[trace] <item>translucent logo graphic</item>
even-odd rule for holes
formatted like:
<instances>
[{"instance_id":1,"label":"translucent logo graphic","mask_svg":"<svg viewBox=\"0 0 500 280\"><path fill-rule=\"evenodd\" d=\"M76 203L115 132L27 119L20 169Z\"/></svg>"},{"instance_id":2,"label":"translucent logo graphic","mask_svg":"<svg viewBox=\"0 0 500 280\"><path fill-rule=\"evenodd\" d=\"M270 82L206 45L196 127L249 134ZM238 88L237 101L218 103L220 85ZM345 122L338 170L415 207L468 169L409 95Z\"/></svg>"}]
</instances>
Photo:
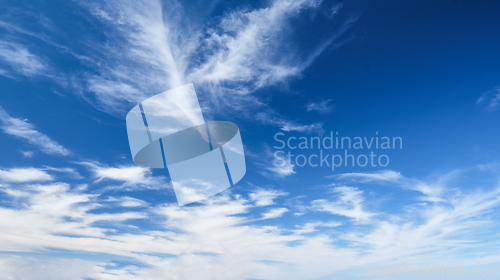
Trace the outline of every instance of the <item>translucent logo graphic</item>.
<instances>
[{"instance_id":1,"label":"translucent logo graphic","mask_svg":"<svg viewBox=\"0 0 500 280\"><path fill-rule=\"evenodd\" d=\"M134 163L138 166L150 168L168 168L179 206L205 199L230 187L242 179L246 172L246 167L243 146L238 126L232 122L220 121L209 121L205 123L193 84L188 84L156 95L135 106L126 116L126 121L129 143Z\"/></svg>"}]
</instances>

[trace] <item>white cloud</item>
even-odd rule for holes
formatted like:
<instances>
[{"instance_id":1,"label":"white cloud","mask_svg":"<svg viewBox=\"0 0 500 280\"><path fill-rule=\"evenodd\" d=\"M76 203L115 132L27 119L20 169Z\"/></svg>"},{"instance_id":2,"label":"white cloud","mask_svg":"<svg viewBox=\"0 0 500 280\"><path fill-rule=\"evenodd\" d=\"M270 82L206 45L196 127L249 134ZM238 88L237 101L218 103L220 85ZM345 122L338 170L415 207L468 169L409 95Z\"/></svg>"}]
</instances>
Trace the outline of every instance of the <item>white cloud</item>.
<instances>
[{"instance_id":1,"label":"white cloud","mask_svg":"<svg viewBox=\"0 0 500 280\"><path fill-rule=\"evenodd\" d=\"M50 181L54 179L51 175L42 170L35 168L13 168L4 170L0 169L0 180L7 182L18 183L23 182L46 181Z\"/></svg>"},{"instance_id":2,"label":"white cloud","mask_svg":"<svg viewBox=\"0 0 500 280\"><path fill-rule=\"evenodd\" d=\"M361 233L350 233L347 238L359 245L369 245L371 256L365 256L370 261L374 261L378 257L409 258L420 262L424 260L431 263L440 259L459 258L467 258L471 256L462 255L457 251L458 247L465 250L479 245L470 234L474 232L480 235L479 231L484 232L489 231L489 218L486 214L499 205L499 189L484 193L478 190L474 193L462 194L458 192L448 198L446 204L422 204L414 205L409 212L392 215L399 218L397 222L389 220L379 221L373 231L367 234ZM428 252L435 250L438 246L442 254L433 254ZM485 236L477 237L486 242ZM418 215L421 220L415 219L414 215Z\"/></svg>"},{"instance_id":3,"label":"white cloud","mask_svg":"<svg viewBox=\"0 0 500 280\"><path fill-rule=\"evenodd\" d=\"M320 134L324 132L323 125L322 123L315 123L307 125L300 124L289 120L275 113L269 112L259 112L254 115L254 119L259 121L265 124L270 125L279 126L281 130L288 132L293 131L305 133L318 133Z\"/></svg>"},{"instance_id":4,"label":"white cloud","mask_svg":"<svg viewBox=\"0 0 500 280\"><path fill-rule=\"evenodd\" d=\"M76 169L68 167L59 168L47 166L46 166L42 169L45 170L46 170L58 172L67 174L74 178L81 179L83 178Z\"/></svg>"},{"instance_id":5,"label":"white cloud","mask_svg":"<svg viewBox=\"0 0 500 280\"><path fill-rule=\"evenodd\" d=\"M164 177L160 176L152 176L152 173L150 169L133 165L131 166L124 166L114 167L104 166L98 163L94 162L83 162L80 164L87 166L93 173L95 178L97 178L97 182L106 181L106 180L117 181L121 183L126 187L137 186L144 186L150 188L161 188L164 184Z\"/></svg>"},{"instance_id":6,"label":"white cloud","mask_svg":"<svg viewBox=\"0 0 500 280\"><path fill-rule=\"evenodd\" d=\"M0 267L6 276L37 273L37 279L52 279L54 269L65 277L105 279L196 279L201 275L206 279L312 279L375 262L387 265L394 262L405 263L416 260L439 261L453 261L449 256L457 256L456 262L476 261L479 255L483 262L500 259L490 236L495 236L497 219L490 213L500 205L499 190L495 188L489 191L449 189L451 193L445 202L411 203L402 209L395 209L383 215L371 216L361 190L350 187L338 187L334 189L335 197L318 204L318 200L309 201L309 209L324 211L352 218L342 223L334 218L317 222L313 220L289 229L285 226L263 226L253 219L255 211L260 212L263 206L274 204L273 200L282 193L271 190L259 189L249 195L249 200L237 195L233 196L228 193L210 198L203 203L181 208L175 204L153 205L131 196L104 199L97 195L84 193L85 188L72 188L67 184L59 182L48 184L2 186L2 190L12 197L10 204L0 206L0 250L15 252L34 252L50 248L72 252L77 256L81 252L109 254L129 258L131 265L118 265L109 260L98 262L75 260L20 257L0 257ZM129 208L143 207L141 213L126 211L118 213L107 213L108 206L123 202ZM281 216L288 208L278 206L263 215L271 218ZM142 219L141 226L130 227L129 220ZM463 255L457 250L473 248L481 254L468 252ZM299 221L309 220L314 212L308 212ZM30 269L21 269L23 264L31 264ZM435 181L448 181L446 177ZM143 225L154 224L153 228Z\"/></svg>"},{"instance_id":7,"label":"white cloud","mask_svg":"<svg viewBox=\"0 0 500 280\"><path fill-rule=\"evenodd\" d=\"M331 201L326 199L314 200L312 203L314 210L328 212L334 214L348 217L353 219L358 222L367 222L376 214L365 210L363 206L364 199L362 195L363 191L353 187L342 186L340 187L334 187L333 191L336 195L335 201Z\"/></svg>"},{"instance_id":8,"label":"white cloud","mask_svg":"<svg viewBox=\"0 0 500 280\"><path fill-rule=\"evenodd\" d=\"M101 5L82 4L89 7L92 13L101 19L115 25L122 31L128 45L118 56L125 56L132 60L134 65L139 66L148 72L141 76L143 81L171 88L191 82L206 83L209 88L215 83L224 87L223 81L251 84L250 88L240 85L238 92L244 92L281 81L290 76L297 76L306 65L291 52L275 52L276 48L283 48L284 29L288 28L293 17L302 12L319 7L320 2L310 0L272 1L271 6L250 10L237 10L223 16L215 27L205 29L196 27L196 19L186 14L180 3L169 3L167 10L159 1L110 1ZM139 87L144 85L142 81L137 85L132 77L128 79L122 74L126 72L137 77L137 73L123 67L114 73L104 68L112 80L118 78ZM193 64L193 60L203 62ZM153 74L159 70L161 74ZM145 77L152 74L150 78Z\"/></svg>"},{"instance_id":9,"label":"white cloud","mask_svg":"<svg viewBox=\"0 0 500 280\"><path fill-rule=\"evenodd\" d=\"M0 75L8 77L11 77L9 76L7 71L3 69L0 69Z\"/></svg>"},{"instance_id":10,"label":"white cloud","mask_svg":"<svg viewBox=\"0 0 500 280\"><path fill-rule=\"evenodd\" d=\"M118 1L111 0L102 2L79 2L103 23L104 36L109 36L105 43L81 42L88 46L86 55L76 53L67 46L58 45L42 34L38 34L1 21L0 26L14 32L35 37L91 65L95 70L70 76L63 75L51 77L59 84L76 87L79 94L83 94L86 100L102 110L116 114L123 114L124 110L154 94L179 86L194 82L198 90L198 94L204 105L204 114L224 114L238 112L239 117L253 118L255 109L270 111L270 115L258 119L265 124L278 126L285 131L322 132L322 124L298 124L275 114L262 99L251 93L261 88L285 82L291 77L297 77L346 29L345 25L328 38L314 44L309 54L298 51L299 47L285 42L296 31L292 24L299 15L312 12L317 18L322 2L314 0L275 0L262 7L253 9L238 9L227 12L217 22L203 23L196 17L187 13L180 3L173 1L163 3L157 0L149 1ZM45 73L47 63L43 61L18 44L3 42L4 57L10 57L9 62L26 75L32 76ZM8 75L5 69L0 69L0 74ZM342 6L336 5L332 9L339 10ZM15 50L19 55L11 55ZM48 24L53 27L55 23Z\"/></svg>"},{"instance_id":11,"label":"white cloud","mask_svg":"<svg viewBox=\"0 0 500 280\"><path fill-rule=\"evenodd\" d=\"M324 132L323 127L322 129L322 124L318 123L316 123L308 125L302 125L289 122L285 122L281 124L281 129L288 132L293 131L311 133L315 132L320 133Z\"/></svg>"},{"instance_id":12,"label":"white cloud","mask_svg":"<svg viewBox=\"0 0 500 280\"><path fill-rule=\"evenodd\" d=\"M34 126L26 120L12 117L0 106L0 120L2 124L0 127L6 134L12 135L20 138L37 147L43 152L48 154L65 155L69 155L70 153L68 150L55 141L50 138L46 135L36 130Z\"/></svg>"},{"instance_id":13,"label":"white cloud","mask_svg":"<svg viewBox=\"0 0 500 280\"><path fill-rule=\"evenodd\" d=\"M340 222L310 222L300 226L296 226L298 229L292 231L296 234L301 234L299 235L306 234L317 232L317 227L329 228L333 228L342 225L342 223Z\"/></svg>"},{"instance_id":14,"label":"white cloud","mask_svg":"<svg viewBox=\"0 0 500 280\"><path fill-rule=\"evenodd\" d=\"M272 177L282 179L296 173L293 167L295 167L284 153L277 154L275 155L272 151L269 146L264 146L264 152L260 154L253 154L247 151L246 154L254 159L255 163L262 168L261 174L268 177Z\"/></svg>"},{"instance_id":15,"label":"white cloud","mask_svg":"<svg viewBox=\"0 0 500 280\"><path fill-rule=\"evenodd\" d=\"M92 44L92 48L100 53L95 54L94 58L107 57L96 62L98 74L85 77L87 89L95 94L97 101L96 105L105 111L112 112L120 111L128 102L137 103L147 98L147 93L152 94L162 92L169 89L189 83L183 76L188 63L186 59L194 50L193 41L198 41L198 35L190 31L188 25L180 23L181 17L177 16L182 12L179 5L173 2L170 8L165 8L160 1L111 1L98 3L80 2L83 6L88 7L91 13L111 27L113 33L120 32L120 39L114 37L105 45Z\"/></svg>"},{"instance_id":16,"label":"white cloud","mask_svg":"<svg viewBox=\"0 0 500 280\"><path fill-rule=\"evenodd\" d=\"M80 236L87 238L102 238L111 233L110 229L96 227L94 223L103 221L110 225L118 226L121 222L133 219L141 219L146 216L141 213L130 212L116 213L110 213L102 212L98 214L87 213L88 211L97 209L102 206L96 202L96 195L81 193L75 190L71 190L69 184L57 182L50 184L41 184L21 186L17 185L16 189L26 194L22 196L13 196L11 200L22 207L18 208L0 207L0 221L5 227L0 242L0 247L4 250L34 250L44 246L86 251L86 245L78 242ZM99 244L90 249L100 253ZM13 190L10 186L1 190L13 194L5 190Z\"/></svg>"},{"instance_id":17,"label":"white cloud","mask_svg":"<svg viewBox=\"0 0 500 280\"><path fill-rule=\"evenodd\" d=\"M261 218L262 220L267 219L272 219L281 217L283 214L289 211L289 209L285 208L276 208L272 209L267 212L263 213L262 217Z\"/></svg>"},{"instance_id":18,"label":"white cloud","mask_svg":"<svg viewBox=\"0 0 500 280\"><path fill-rule=\"evenodd\" d=\"M257 190L249 194L250 199L255 202L255 205L260 206L267 206L271 205L275 203L274 200L280 196L284 196L288 195L288 194L282 191L266 189L257 189Z\"/></svg>"},{"instance_id":19,"label":"white cloud","mask_svg":"<svg viewBox=\"0 0 500 280\"><path fill-rule=\"evenodd\" d=\"M312 8L318 8L320 1L298 0L296 1L273 1L269 7L247 11L237 11L227 15L210 35L206 43L212 47L210 55L205 63L199 67L191 74L194 80L214 82L224 81L241 82L252 82L254 89L278 82L290 76L297 76L304 66L294 58L294 54L276 51L284 46L280 40L274 40L270 38L283 36L281 31L289 26L289 20L302 11Z\"/></svg>"},{"instance_id":20,"label":"white cloud","mask_svg":"<svg viewBox=\"0 0 500 280\"><path fill-rule=\"evenodd\" d=\"M278 177L286 177L296 173L294 170L294 165L292 164L288 161L287 161L281 165L273 165L268 168L269 172L270 171Z\"/></svg>"},{"instance_id":21,"label":"white cloud","mask_svg":"<svg viewBox=\"0 0 500 280\"><path fill-rule=\"evenodd\" d=\"M36 154L32 151L20 151L24 158L30 158L34 156Z\"/></svg>"},{"instance_id":22,"label":"white cloud","mask_svg":"<svg viewBox=\"0 0 500 280\"><path fill-rule=\"evenodd\" d=\"M53 280L57 279L62 280L89 279L118 279L112 273L106 272L103 263L78 259L73 259L55 258L50 259L42 258L2 255L0 258L0 271L2 271L1 280L13 279L34 280Z\"/></svg>"},{"instance_id":23,"label":"white cloud","mask_svg":"<svg viewBox=\"0 0 500 280\"><path fill-rule=\"evenodd\" d=\"M376 181L383 181L395 183L400 182L405 179L400 173L390 170L383 170L378 172L370 173L344 173L336 175L329 176L333 178L344 179L353 179L358 180L364 183Z\"/></svg>"},{"instance_id":24,"label":"white cloud","mask_svg":"<svg viewBox=\"0 0 500 280\"><path fill-rule=\"evenodd\" d=\"M484 93L483 94L476 102L477 106L478 105L484 106L484 108L491 111L495 111L499 109L500 107L500 87L497 87Z\"/></svg>"},{"instance_id":25,"label":"white cloud","mask_svg":"<svg viewBox=\"0 0 500 280\"><path fill-rule=\"evenodd\" d=\"M204 104L205 114L222 114L238 112L239 117L254 118L254 108L265 109L274 114L263 99L251 94L261 88L285 82L291 77L297 77L351 25L351 21L343 25L337 30L328 32L320 42L313 43L309 52L299 51L299 44L290 44L290 37L300 29L294 27L294 19L303 14L312 15L311 20L324 14L317 12L323 8L333 9L336 14L343 5L331 6L315 0L276 0L256 9L233 9L218 18L217 22L201 22L198 17L187 13L181 3L174 1L121 1L109 0L104 2L96 1L80 1L81 5L87 8L92 15L104 22L102 26L103 36L108 36L105 44L89 41L81 42L87 46L85 55L75 53L70 47L56 44L46 36L0 21L0 26L14 32L35 37L65 53L69 53L87 65L94 67L93 71L78 74L53 76L57 83L76 87L78 94L83 94L87 101L107 112L122 114L128 108L154 94L182 85L194 82L199 90L198 94ZM47 63L36 57L20 45L4 42L4 49L11 52L14 48L23 55L14 56L20 61L14 61L27 76L45 73ZM277 125L286 131L321 132L323 126L319 123L302 125L281 117L263 117L258 119L267 125ZM50 32L58 24L44 18ZM0 69L0 73L8 75L5 69Z\"/></svg>"},{"instance_id":26,"label":"white cloud","mask_svg":"<svg viewBox=\"0 0 500 280\"><path fill-rule=\"evenodd\" d=\"M430 179L424 180L419 180L405 177L398 172L390 170L385 170L371 173L346 173L330 176L328 178L335 178L341 180L347 180L347 179L363 183L390 183L395 184L403 188L418 191L425 195L419 199L434 202L445 201L446 189L447 185L457 178L463 171L462 170L458 170L439 176L437 180Z\"/></svg>"},{"instance_id":27,"label":"white cloud","mask_svg":"<svg viewBox=\"0 0 500 280\"><path fill-rule=\"evenodd\" d=\"M330 103L333 101L330 99L326 100L324 100L320 102L312 102L308 104L307 104L306 108L308 112L313 111L315 111L319 113L324 114L331 112L333 110L333 106Z\"/></svg>"},{"instance_id":28,"label":"white cloud","mask_svg":"<svg viewBox=\"0 0 500 280\"><path fill-rule=\"evenodd\" d=\"M92 14L105 23L104 28L111 28L107 34L113 34L104 45L86 42L94 51L96 74L83 74L84 88L96 97L87 99L106 112L121 113L132 104L137 103L156 93L193 82L206 115L229 114L244 118L255 118L254 112L268 110L269 114L258 119L265 124L278 126L287 131L322 132L322 124L298 124L277 115L263 100L252 93L261 88L282 83L293 77L297 77L341 34L345 32L350 23L342 26L339 30L326 32L335 34L313 45L309 53L300 52L297 44L290 44L288 39L300 28L293 27L294 19L303 14L313 15L312 19L324 14L317 13L323 4L315 0L276 0L256 9L232 9L213 21L206 21L188 13L181 3L174 1L163 3L159 1L110 1L101 2L81 2ZM336 12L342 7L335 4Z\"/></svg>"},{"instance_id":29,"label":"white cloud","mask_svg":"<svg viewBox=\"0 0 500 280\"><path fill-rule=\"evenodd\" d=\"M125 197L115 198L116 197L111 197L106 201L113 202L114 202L123 207L144 207L148 206L148 203L143 200L127 196L123 196Z\"/></svg>"},{"instance_id":30,"label":"white cloud","mask_svg":"<svg viewBox=\"0 0 500 280\"><path fill-rule=\"evenodd\" d=\"M2 60L10 66L15 72L25 76L32 77L38 75L43 75L47 67L45 62L35 55L31 53L28 49L21 45L16 43L8 42L4 41L0 41L0 60Z\"/></svg>"},{"instance_id":31,"label":"white cloud","mask_svg":"<svg viewBox=\"0 0 500 280\"><path fill-rule=\"evenodd\" d=\"M94 170L96 177L99 177L99 180L105 179L109 179L128 182L133 184L134 183L140 183L146 179L146 175L151 172L146 168L134 166L130 166L128 167L124 167L114 168L116 167L95 168Z\"/></svg>"}]
</instances>

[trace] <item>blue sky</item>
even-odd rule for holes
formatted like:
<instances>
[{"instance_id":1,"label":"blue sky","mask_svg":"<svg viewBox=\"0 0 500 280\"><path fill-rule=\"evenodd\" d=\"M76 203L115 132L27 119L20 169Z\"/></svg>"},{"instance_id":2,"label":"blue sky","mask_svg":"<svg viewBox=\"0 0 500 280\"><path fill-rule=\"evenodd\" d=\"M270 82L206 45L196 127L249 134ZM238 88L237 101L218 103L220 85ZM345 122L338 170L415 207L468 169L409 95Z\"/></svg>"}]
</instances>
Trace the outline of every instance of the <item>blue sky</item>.
<instances>
[{"instance_id":1,"label":"blue sky","mask_svg":"<svg viewBox=\"0 0 500 280\"><path fill-rule=\"evenodd\" d=\"M150 1L97 1L3 2L0 10L0 279L366 279L366 266L382 267L443 265L447 267L500 268L498 214L500 203L499 173L500 73L499 1L324 1L294 0L214 2L194 1ZM138 103L157 93L191 83L195 86L205 120L232 121L239 126L245 148L247 174L236 186L206 200L179 208L166 170L135 167L129 149L125 120L126 113ZM403 148L372 152L387 154L391 161L387 167L346 167L276 166L274 134L282 132L287 137L324 137L332 133L350 137L402 137ZM319 153L318 149L298 151L308 156ZM370 151L348 150L356 155Z\"/></svg>"}]
</instances>

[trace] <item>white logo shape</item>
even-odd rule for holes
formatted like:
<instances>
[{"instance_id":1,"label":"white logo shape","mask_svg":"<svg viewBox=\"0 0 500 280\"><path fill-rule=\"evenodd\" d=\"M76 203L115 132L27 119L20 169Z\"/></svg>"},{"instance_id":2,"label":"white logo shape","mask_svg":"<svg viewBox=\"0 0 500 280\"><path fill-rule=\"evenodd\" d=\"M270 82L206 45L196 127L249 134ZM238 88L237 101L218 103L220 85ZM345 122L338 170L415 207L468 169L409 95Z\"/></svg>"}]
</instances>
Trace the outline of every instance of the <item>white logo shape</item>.
<instances>
[{"instance_id":1,"label":"white logo shape","mask_svg":"<svg viewBox=\"0 0 500 280\"><path fill-rule=\"evenodd\" d=\"M238 126L234 123L222 121L211 121L205 122L201 110L193 84L188 84L156 95L135 106L126 116L127 129L130 147L134 163L139 166L151 168L168 168L179 206L205 199L230 187L242 179L246 172L245 160L243 146Z\"/></svg>"}]
</instances>

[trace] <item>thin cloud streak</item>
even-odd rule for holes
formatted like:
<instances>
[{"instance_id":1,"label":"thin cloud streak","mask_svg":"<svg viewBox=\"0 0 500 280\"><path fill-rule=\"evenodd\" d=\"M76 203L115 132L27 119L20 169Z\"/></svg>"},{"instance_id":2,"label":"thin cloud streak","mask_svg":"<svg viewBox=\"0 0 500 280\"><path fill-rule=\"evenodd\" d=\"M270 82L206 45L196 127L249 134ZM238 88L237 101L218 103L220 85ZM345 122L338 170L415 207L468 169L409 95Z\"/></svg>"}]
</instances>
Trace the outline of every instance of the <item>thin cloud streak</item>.
<instances>
[{"instance_id":1,"label":"thin cloud streak","mask_svg":"<svg viewBox=\"0 0 500 280\"><path fill-rule=\"evenodd\" d=\"M325 100L318 102L312 102L308 104L307 103L306 109L308 112L315 111L319 113L324 114L330 113L333 109L333 105L329 104L333 101L330 99L326 100Z\"/></svg>"},{"instance_id":2,"label":"thin cloud streak","mask_svg":"<svg viewBox=\"0 0 500 280\"><path fill-rule=\"evenodd\" d=\"M43 75L47 68L46 63L41 59L37 56L32 53L25 47L19 44L11 42L4 41L0 41L0 60L9 65L12 71L8 71L5 69L0 69L6 74L1 74L8 76L8 72L12 72L23 75L23 76L32 77L39 75Z\"/></svg>"},{"instance_id":3,"label":"thin cloud streak","mask_svg":"<svg viewBox=\"0 0 500 280\"><path fill-rule=\"evenodd\" d=\"M500 107L500 87L497 87L493 89L486 92L476 101L476 105L483 106L486 110L491 111L495 111L499 109Z\"/></svg>"},{"instance_id":4,"label":"thin cloud streak","mask_svg":"<svg viewBox=\"0 0 500 280\"><path fill-rule=\"evenodd\" d=\"M65 148L61 145L44 134L36 130L33 124L30 123L25 119L16 118L12 117L0 106L0 120L1 124L0 128L2 129L4 133L20 138L26 141L32 145L36 147L41 151L47 154L60 155L66 156L70 154L70 151Z\"/></svg>"}]
</instances>

